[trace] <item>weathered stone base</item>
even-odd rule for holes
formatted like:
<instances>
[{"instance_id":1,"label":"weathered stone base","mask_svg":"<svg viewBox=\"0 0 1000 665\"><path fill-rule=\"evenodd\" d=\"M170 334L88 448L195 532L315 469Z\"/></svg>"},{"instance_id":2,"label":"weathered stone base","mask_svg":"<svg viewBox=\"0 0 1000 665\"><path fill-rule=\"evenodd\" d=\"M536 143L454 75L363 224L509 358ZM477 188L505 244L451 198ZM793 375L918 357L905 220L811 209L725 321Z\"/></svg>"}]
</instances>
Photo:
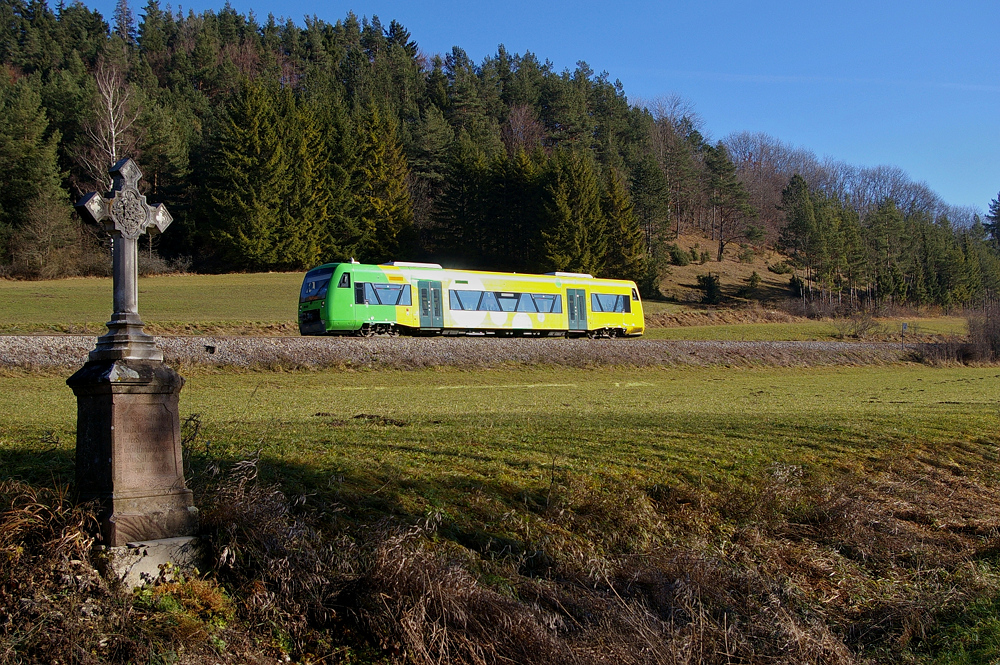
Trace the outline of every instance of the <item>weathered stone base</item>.
<instances>
[{"instance_id":1,"label":"weathered stone base","mask_svg":"<svg viewBox=\"0 0 1000 665\"><path fill-rule=\"evenodd\" d=\"M135 588L162 579L167 582L175 579L177 572L190 575L203 566L203 551L199 539L192 537L177 537L136 542L130 542L123 546L105 548L107 568L103 571L106 576L114 577L130 588Z\"/></svg>"},{"instance_id":2,"label":"weathered stone base","mask_svg":"<svg viewBox=\"0 0 1000 665\"><path fill-rule=\"evenodd\" d=\"M67 381L77 397L78 408L76 460L76 482L81 500L97 500L101 505L102 544L113 547L122 546L129 542L197 534L198 518L191 491L185 486L180 436L178 397L184 381L177 373L161 362L115 360L89 362Z\"/></svg>"},{"instance_id":3,"label":"weathered stone base","mask_svg":"<svg viewBox=\"0 0 1000 665\"><path fill-rule=\"evenodd\" d=\"M102 538L104 543L115 546L137 541L196 535L198 527L198 511L193 502L193 493L186 489L180 491L151 496L125 498L114 495L104 498L103 502L107 516L106 520L102 520Z\"/></svg>"}]
</instances>

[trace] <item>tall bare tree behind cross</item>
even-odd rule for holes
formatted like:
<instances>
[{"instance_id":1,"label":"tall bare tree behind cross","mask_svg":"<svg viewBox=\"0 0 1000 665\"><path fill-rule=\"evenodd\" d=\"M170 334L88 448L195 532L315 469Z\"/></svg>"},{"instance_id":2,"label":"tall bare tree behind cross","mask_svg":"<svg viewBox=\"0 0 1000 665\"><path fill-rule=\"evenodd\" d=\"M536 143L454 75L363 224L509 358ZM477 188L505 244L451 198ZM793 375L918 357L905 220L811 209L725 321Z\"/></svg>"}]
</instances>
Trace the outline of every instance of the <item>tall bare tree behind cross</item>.
<instances>
[{"instance_id":1,"label":"tall bare tree behind cross","mask_svg":"<svg viewBox=\"0 0 1000 665\"><path fill-rule=\"evenodd\" d=\"M113 184L107 175L109 167L125 157L137 157L137 149L140 137L136 123L141 113L141 109L127 80L125 68L110 58L102 56L98 61L94 74L97 89L92 116L84 123L84 130L88 139L86 144L77 151L77 158L93 182L101 185L100 189L109 190Z\"/></svg>"}]
</instances>

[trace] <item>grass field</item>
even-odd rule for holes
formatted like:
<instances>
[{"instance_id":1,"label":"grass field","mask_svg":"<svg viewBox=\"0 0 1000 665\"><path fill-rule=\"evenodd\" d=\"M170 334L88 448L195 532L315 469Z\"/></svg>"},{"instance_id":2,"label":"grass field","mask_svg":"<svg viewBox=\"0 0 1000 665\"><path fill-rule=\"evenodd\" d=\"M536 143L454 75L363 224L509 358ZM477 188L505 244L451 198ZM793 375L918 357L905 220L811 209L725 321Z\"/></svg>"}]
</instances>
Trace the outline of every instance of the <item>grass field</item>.
<instances>
[{"instance_id":1,"label":"grass field","mask_svg":"<svg viewBox=\"0 0 1000 665\"><path fill-rule=\"evenodd\" d=\"M460 495L445 496L465 483L505 484L529 490L546 481L554 464L562 471L620 480L636 475L646 482L693 482L714 476L755 474L775 463L794 464L821 474L902 454L930 458L936 464L964 464L991 451L999 428L1000 376L995 368L934 369L916 365L884 368L645 370L520 369L515 371L317 372L264 374L192 372L182 394L182 417L199 413L203 429L195 446L225 458L244 458L259 449L275 468L310 470L295 492L312 492L327 473L345 478L338 490L360 495L380 486L418 513L440 500L453 511ZM72 449L75 421L74 397L61 376L23 375L0 377L2 447L6 454L36 449L40 442L63 454ZM430 497L404 490L413 483L436 488ZM43 480L49 471L21 467L34 481ZM18 467L7 460L7 473Z\"/></svg>"},{"instance_id":2,"label":"grass field","mask_svg":"<svg viewBox=\"0 0 1000 665\"><path fill-rule=\"evenodd\" d=\"M188 370L181 400L193 484L211 529L269 533L275 519L273 484L292 500L296 513L333 533L380 533L385 524L436 525L417 541L376 556L366 579L382 609L367 609L388 622L371 656L342 662L396 662L386 644L410 645L415 632L393 632L413 619L411 602L448 603L473 591L478 613L552 594L555 611L610 653L658 633L671 638L658 647L699 662L757 662L985 662L1000 654L1000 625L990 616L1000 592L995 562L1000 432L1000 369L900 365L809 369L569 369L265 372ZM61 375L10 371L0 379L0 478L19 478L43 487L72 483L75 402ZM256 459L258 502L225 509L225 502L246 489L217 489L213 470ZM274 573L299 564L270 550L254 579L214 573L233 597L274 582ZM317 653L316 632L279 634L267 648L311 663ZM663 579L660 591L681 614L665 623L648 615L647 580ZM427 635L467 635L469 629L424 609ZM227 542L242 557L268 541L258 534ZM148 611L136 630L170 631ZM598 604L618 597L610 610L574 609L585 597ZM475 587L453 587L458 569L478 580ZM684 578L696 586L689 601L676 596ZM203 631L234 644L236 638L200 622ZM632 628L618 634L607 622L623 621ZM520 621L523 615L503 615L489 621ZM440 591L424 582L443 574ZM359 653L350 642L336 653ZM421 592L404 586L419 578ZM381 564L395 572L381 579ZM252 613L253 621L279 621Z\"/></svg>"},{"instance_id":3,"label":"grass field","mask_svg":"<svg viewBox=\"0 0 1000 665\"><path fill-rule=\"evenodd\" d=\"M934 445L964 442L997 432L1000 376L995 368L938 369L907 365L884 368L827 368L803 370L670 369L614 370L521 369L477 372L447 371L388 372L212 373L190 370L182 400L183 414L201 413L204 436L229 454L239 456L260 445L276 459L296 463L308 458L313 466L342 456L372 461L359 433L377 432L381 450L393 468L404 468L406 446L421 446L434 458L468 459L473 470L477 460L523 470L557 456L585 471L622 475L628 470L656 476L756 467L778 461L800 464L849 463L861 449L877 455L893 452L908 441ZM0 421L5 432L22 430L29 440L52 430L69 442L75 421L74 399L62 377L26 374L0 377ZM406 426L379 429L366 420L351 421L358 413L404 421ZM488 460L479 452L461 451L465 443L491 451ZM496 469L482 468L475 475L494 475Z\"/></svg>"},{"instance_id":4,"label":"grass field","mask_svg":"<svg viewBox=\"0 0 1000 665\"><path fill-rule=\"evenodd\" d=\"M139 279L139 312L153 333L163 330L174 333L195 332L220 328L246 328L248 324L265 325L283 324L296 332L297 302L303 273L261 273L255 274L203 275L174 275L143 277ZM75 278L62 280L33 282L0 280L0 333L71 332L101 332L112 311L111 278Z\"/></svg>"},{"instance_id":5,"label":"grass field","mask_svg":"<svg viewBox=\"0 0 1000 665\"><path fill-rule=\"evenodd\" d=\"M644 336L651 339L749 341L827 341L841 339L842 332L833 321L798 321L790 323L746 323L722 325L699 325L675 327L648 327ZM909 325L905 336L911 341L918 338L940 338L966 335L967 325L964 318L955 316L942 316L930 318L921 317L880 320L870 338L883 341L900 340L901 323L905 322Z\"/></svg>"},{"instance_id":6,"label":"grass field","mask_svg":"<svg viewBox=\"0 0 1000 665\"><path fill-rule=\"evenodd\" d=\"M188 367L181 399L188 477L202 511L204 535L215 553L207 576L123 597L98 585L67 592L67 566L89 558L86 536L59 521L88 520L61 497L72 496L76 405L62 373L0 371L0 617L0 662L29 643L48 660L56 647L68 662L84 645L103 662L224 662L277 661L367 663L440 662L963 663L1000 662L1000 381L1000 368L899 364L879 367L623 369L519 368L258 372ZM150 277L140 280L140 311L153 334L295 334L295 305L301 274ZM102 332L111 308L109 280L77 279L54 282L0 282L0 333ZM647 328L648 338L687 340L833 340L844 332L835 322L797 320ZM908 318L910 342L965 334L960 317ZM656 302L646 311L667 321L732 320L692 307ZM871 340L896 341L901 320L883 320ZM185 648L203 655L184 661Z\"/></svg>"}]
</instances>

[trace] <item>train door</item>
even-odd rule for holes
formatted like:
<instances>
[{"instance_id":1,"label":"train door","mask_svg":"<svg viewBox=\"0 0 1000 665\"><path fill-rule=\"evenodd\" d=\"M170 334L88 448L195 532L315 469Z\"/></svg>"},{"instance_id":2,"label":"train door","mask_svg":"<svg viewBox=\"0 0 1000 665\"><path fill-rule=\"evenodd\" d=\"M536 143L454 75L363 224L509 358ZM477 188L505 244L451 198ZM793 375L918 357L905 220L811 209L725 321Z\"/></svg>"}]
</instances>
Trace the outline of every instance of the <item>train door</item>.
<instances>
[{"instance_id":1,"label":"train door","mask_svg":"<svg viewBox=\"0 0 1000 665\"><path fill-rule=\"evenodd\" d=\"M442 287L440 281L418 280L417 285L418 289L420 328L443 328Z\"/></svg>"},{"instance_id":2,"label":"train door","mask_svg":"<svg viewBox=\"0 0 1000 665\"><path fill-rule=\"evenodd\" d=\"M569 331L574 332L587 331L586 295L585 289L567 289L567 304L568 326Z\"/></svg>"}]
</instances>

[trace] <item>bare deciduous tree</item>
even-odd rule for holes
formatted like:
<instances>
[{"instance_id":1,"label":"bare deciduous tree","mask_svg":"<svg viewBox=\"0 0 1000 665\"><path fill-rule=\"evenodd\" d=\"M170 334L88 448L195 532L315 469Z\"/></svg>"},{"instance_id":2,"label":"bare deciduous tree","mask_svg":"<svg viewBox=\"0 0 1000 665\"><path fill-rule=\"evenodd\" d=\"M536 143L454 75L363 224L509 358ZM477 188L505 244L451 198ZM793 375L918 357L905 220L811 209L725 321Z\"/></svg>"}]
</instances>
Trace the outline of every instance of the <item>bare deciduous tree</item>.
<instances>
[{"instance_id":1,"label":"bare deciduous tree","mask_svg":"<svg viewBox=\"0 0 1000 665\"><path fill-rule=\"evenodd\" d=\"M94 184L99 182L103 188L110 189L111 181L108 172L110 167L125 156L136 157L140 136L136 124L141 112L140 106L136 103L132 89L121 66L102 56L98 61L94 76L97 88L92 117L82 125L88 141L76 151L76 158Z\"/></svg>"},{"instance_id":2,"label":"bare deciduous tree","mask_svg":"<svg viewBox=\"0 0 1000 665\"><path fill-rule=\"evenodd\" d=\"M529 153L535 148L540 145L544 136L544 128L538 120L533 109L529 106L524 104L511 107L508 119L501 130L502 138L509 155L514 155L519 149Z\"/></svg>"}]
</instances>

